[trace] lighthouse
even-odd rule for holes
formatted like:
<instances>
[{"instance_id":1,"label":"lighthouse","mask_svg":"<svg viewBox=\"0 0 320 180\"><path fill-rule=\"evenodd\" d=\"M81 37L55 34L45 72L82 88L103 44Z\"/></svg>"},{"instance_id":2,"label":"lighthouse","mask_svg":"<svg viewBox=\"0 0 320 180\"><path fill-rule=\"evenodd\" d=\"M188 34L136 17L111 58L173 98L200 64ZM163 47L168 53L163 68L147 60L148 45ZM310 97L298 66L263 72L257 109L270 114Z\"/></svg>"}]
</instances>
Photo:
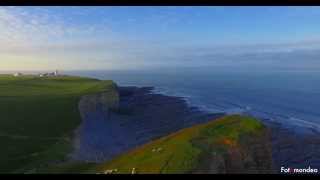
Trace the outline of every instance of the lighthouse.
<instances>
[{"instance_id":1,"label":"lighthouse","mask_svg":"<svg viewBox=\"0 0 320 180\"><path fill-rule=\"evenodd\" d=\"M58 71L57 69L54 73L54 76L58 76L59 74L58 75Z\"/></svg>"}]
</instances>

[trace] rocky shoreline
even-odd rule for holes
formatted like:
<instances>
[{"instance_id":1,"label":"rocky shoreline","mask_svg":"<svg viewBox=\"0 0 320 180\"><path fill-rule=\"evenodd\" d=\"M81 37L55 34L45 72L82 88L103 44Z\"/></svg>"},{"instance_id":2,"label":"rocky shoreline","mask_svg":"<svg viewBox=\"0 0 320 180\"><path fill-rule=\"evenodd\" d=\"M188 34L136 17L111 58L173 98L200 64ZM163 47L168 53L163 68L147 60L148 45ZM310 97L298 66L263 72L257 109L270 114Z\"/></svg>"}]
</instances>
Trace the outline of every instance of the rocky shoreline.
<instances>
[{"instance_id":1,"label":"rocky shoreline","mask_svg":"<svg viewBox=\"0 0 320 180\"><path fill-rule=\"evenodd\" d=\"M83 122L77 130L77 134L75 140L75 151L71 154L71 158L76 161L80 161L100 163L111 159L118 155L138 146L186 127L205 122L226 115L224 114L215 114L204 112L195 107L190 107L182 97L167 96L162 94L152 93L153 87L118 87L118 91L120 100L116 108L111 108L102 101L102 95L91 95L83 97L79 104L79 108ZM273 164L275 172L279 172L281 166L299 168L308 168L309 165L313 168L320 168L320 137L318 133L311 136L296 133L293 129L287 128L279 123L268 120L261 120L270 130L271 134L272 154Z\"/></svg>"}]
</instances>

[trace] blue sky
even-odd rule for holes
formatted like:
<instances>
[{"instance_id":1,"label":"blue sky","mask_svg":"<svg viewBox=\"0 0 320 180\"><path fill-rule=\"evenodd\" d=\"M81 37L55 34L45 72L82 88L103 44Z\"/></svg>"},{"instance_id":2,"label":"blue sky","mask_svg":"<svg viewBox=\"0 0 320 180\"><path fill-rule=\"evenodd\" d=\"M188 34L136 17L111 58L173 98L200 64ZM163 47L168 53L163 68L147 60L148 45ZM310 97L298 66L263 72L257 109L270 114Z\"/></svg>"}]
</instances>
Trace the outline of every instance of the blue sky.
<instances>
[{"instance_id":1,"label":"blue sky","mask_svg":"<svg viewBox=\"0 0 320 180\"><path fill-rule=\"evenodd\" d=\"M222 58L232 54L236 54L264 52L290 52L298 50L320 49L320 7L0 7L0 70L9 70L22 69L31 70L58 69L133 69L159 66L208 65L220 65L228 62L236 63Z\"/></svg>"}]
</instances>

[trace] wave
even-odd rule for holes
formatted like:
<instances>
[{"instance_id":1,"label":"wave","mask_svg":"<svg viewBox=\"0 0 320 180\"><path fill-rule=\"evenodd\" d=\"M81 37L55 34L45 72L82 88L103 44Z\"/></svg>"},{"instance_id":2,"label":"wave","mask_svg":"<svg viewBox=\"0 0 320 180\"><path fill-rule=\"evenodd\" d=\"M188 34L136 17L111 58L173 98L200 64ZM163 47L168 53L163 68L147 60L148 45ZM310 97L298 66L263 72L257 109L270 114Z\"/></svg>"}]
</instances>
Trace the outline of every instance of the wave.
<instances>
[{"instance_id":1,"label":"wave","mask_svg":"<svg viewBox=\"0 0 320 180\"><path fill-rule=\"evenodd\" d=\"M249 106L243 106L245 107L241 107L229 109L225 110L226 114L244 114L249 113L249 112L252 108Z\"/></svg>"},{"instance_id":2,"label":"wave","mask_svg":"<svg viewBox=\"0 0 320 180\"><path fill-rule=\"evenodd\" d=\"M315 130L319 132L320 132L320 125L316 123L312 122L302 119L294 117L290 117L289 119L291 124L299 125L305 127Z\"/></svg>"},{"instance_id":3,"label":"wave","mask_svg":"<svg viewBox=\"0 0 320 180\"><path fill-rule=\"evenodd\" d=\"M316 132L320 132L320 126L316 123L296 117L291 116L283 114L272 112L254 107L251 106L238 104L221 98L214 103L207 103L201 102L197 99L197 95L190 95L190 94L164 87L155 87L152 93L158 93L170 96L175 96L183 98L189 106L196 107L200 110L210 113L224 113L229 115L236 114L245 114L253 116L257 118L269 121L273 121L292 128L297 129L297 127L302 128Z\"/></svg>"},{"instance_id":4,"label":"wave","mask_svg":"<svg viewBox=\"0 0 320 180\"><path fill-rule=\"evenodd\" d=\"M191 95L187 93L183 93L178 91L175 91L169 88L163 87L156 87L151 91L154 93L164 94L164 95L180 97L184 99L189 106L196 107L201 110L205 112L212 113L218 113L235 114L239 114L246 113L251 110L251 106L242 106L238 104L226 100L220 101L222 100L217 100L216 103L209 103L211 104L201 102L197 99L197 95Z\"/></svg>"},{"instance_id":5,"label":"wave","mask_svg":"<svg viewBox=\"0 0 320 180\"><path fill-rule=\"evenodd\" d=\"M152 91L153 93L157 93L165 95L170 96L180 97L184 99L187 104L191 107L195 107L200 110L204 112L213 113L225 113L224 108L223 106L216 104L210 104L210 105L196 101L197 97L196 95L191 95L187 93L184 93L180 91L176 90L172 90L171 88L163 87L155 87ZM213 107L214 106L216 107Z\"/></svg>"},{"instance_id":6,"label":"wave","mask_svg":"<svg viewBox=\"0 0 320 180\"><path fill-rule=\"evenodd\" d=\"M279 123L287 128L289 128L293 129L297 132L310 133L320 133L320 125L314 122L312 122L308 120L292 116L284 115L286 114L281 114L265 111L260 111L257 109L254 110L249 113L249 114L254 116L255 117L268 121L276 122ZM264 115L261 115L261 113L264 113Z\"/></svg>"}]
</instances>

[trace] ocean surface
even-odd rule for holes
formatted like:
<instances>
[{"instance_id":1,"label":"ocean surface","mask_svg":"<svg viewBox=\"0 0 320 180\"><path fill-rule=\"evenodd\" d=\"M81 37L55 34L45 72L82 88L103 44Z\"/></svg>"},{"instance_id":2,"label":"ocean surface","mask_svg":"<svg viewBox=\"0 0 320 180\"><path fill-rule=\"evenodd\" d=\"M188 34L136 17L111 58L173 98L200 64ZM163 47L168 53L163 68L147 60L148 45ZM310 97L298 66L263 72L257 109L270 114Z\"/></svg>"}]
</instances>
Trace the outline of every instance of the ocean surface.
<instances>
[{"instance_id":1,"label":"ocean surface","mask_svg":"<svg viewBox=\"0 0 320 180\"><path fill-rule=\"evenodd\" d=\"M151 86L155 87L155 92L168 95L184 97L190 105L199 107L203 110L213 112L223 112L231 114L236 113L246 113L261 118L281 123L287 126L304 127L320 132L320 71L300 71L296 70L292 71L288 70L269 71L253 70L239 70L216 68L204 68L156 69L144 70L82 71L73 71L65 72L68 74L92 77L102 79L111 79L121 86Z\"/></svg>"}]
</instances>

